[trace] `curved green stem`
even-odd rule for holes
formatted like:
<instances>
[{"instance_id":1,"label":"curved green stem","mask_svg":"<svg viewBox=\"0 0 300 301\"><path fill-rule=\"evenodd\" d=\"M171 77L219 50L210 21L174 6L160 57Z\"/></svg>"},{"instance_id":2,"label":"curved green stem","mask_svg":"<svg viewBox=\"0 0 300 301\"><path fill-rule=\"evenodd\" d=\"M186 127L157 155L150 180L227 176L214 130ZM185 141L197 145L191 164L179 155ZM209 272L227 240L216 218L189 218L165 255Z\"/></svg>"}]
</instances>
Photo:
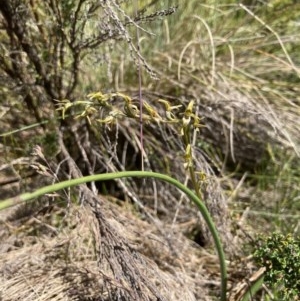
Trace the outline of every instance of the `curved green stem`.
<instances>
[{"instance_id":1,"label":"curved green stem","mask_svg":"<svg viewBox=\"0 0 300 301\"><path fill-rule=\"evenodd\" d=\"M203 202L189 189L184 185L175 179L163 174L144 171L125 171L123 172L118 172L103 174L93 175L61 182L41 188L31 193L26 193L0 202L0 210L14 205L28 201L48 193L52 193L59 190L93 181L102 181L128 177L134 177L155 178L169 183L175 186L189 197L189 199L195 203L199 209L212 235L220 262L221 280L221 301L226 301L226 297L227 275L225 257L221 242L217 230L207 209Z\"/></svg>"}]
</instances>

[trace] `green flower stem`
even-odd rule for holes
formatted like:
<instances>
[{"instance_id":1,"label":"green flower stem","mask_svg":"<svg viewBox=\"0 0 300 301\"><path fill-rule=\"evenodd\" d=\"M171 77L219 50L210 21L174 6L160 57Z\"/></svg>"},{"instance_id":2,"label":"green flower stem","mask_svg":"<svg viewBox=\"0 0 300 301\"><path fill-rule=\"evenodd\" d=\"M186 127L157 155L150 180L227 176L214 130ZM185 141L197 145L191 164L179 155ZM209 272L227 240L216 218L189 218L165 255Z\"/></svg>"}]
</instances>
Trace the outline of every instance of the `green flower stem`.
<instances>
[{"instance_id":1,"label":"green flower stem","mask_svg":"<svg viewBox=\"0 0 300 301\"><path fill-rule=\"evenodd\" d=\"M93 181L101 181L117 179L119 178L134 177L155 178L169 183L175 186L189 197L189 199L195 203L199 209L212 235L218 255L220 263L221 279L221 301L226 301L227 272L226 269L225 255L222 246L218 233L210 214L203 202L189 189L184 185L175 179L163 174L144 171L125 171L123 172L118 172L103 174L92 175L75 179L65 181L43 187L31 193L26 193L6 200L0 201L0 210L4 209L13 205L29 201L33 199L49 193L52 193L59 190Z\"/></svg>"},{"instance_id":2,"label":"green flower stem","mask_svg":"<svg viewBox=\"0 0 300 301\"><path fill-rule=\"evenodd\" d=\"M199 199L203 198L202 197L198 181L197 182L196 176L193 159L192 152L192 150L189 151L192 153L188 154L185 155L189 156L186 158L188 164L188 168L193 186L195 192ZM183 142L186 148L187 146L191 144L190 139L191 126L190 124L188 125L183 127Z\"/></svg>"}]
</instances>

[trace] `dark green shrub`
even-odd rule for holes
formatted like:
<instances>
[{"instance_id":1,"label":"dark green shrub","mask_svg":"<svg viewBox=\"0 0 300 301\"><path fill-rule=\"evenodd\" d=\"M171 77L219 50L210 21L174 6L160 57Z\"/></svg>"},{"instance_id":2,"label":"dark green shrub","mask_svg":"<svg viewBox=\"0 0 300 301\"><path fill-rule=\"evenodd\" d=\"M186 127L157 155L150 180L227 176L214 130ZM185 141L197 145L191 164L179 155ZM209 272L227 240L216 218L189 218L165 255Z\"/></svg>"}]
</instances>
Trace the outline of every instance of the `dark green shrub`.
<instances>
[{"instance_id":1,"label":"dark green shrub","mask_svg":"<svg viewBox=\"0 0 300 301\"><path fill-rule=\"evenodd\" d=\"M290 234L286 236L278 233L273 233L271 236L259 239L260 245L258 249L254 252L254 257L258 264L266 267L266 274L264 279L267 284L274 288L275 294L281 300L299 300L300 292L300 241L296 239Z\"/></svg>"}]
</instances>

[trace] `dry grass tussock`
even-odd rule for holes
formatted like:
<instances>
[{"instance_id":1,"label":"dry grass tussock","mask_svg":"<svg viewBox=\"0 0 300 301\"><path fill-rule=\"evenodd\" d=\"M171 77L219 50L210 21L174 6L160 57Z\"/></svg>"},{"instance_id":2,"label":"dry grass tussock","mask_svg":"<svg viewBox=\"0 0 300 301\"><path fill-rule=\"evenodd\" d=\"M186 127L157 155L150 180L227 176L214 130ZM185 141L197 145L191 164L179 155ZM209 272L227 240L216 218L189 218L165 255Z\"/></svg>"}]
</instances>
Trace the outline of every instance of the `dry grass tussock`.
<instances>
[{"instance_id":1,"label":"dry grass tussock","mask_svg":"<svg viewBox=\"0 0 300 301\"><path fill-rule=\"evenodd\" d=\"M66 215L65 210L55 205L46 212L38 211L39 206L31 206L32 214L22 219L20 214L24 208L17 208L19 214L11 214L6 222L1 221L1 240L6 244L1 244L0 265L0 272L2 300L117 300L121 298L143 300L154 300L154 296L163 300L208 300L212 290L218 290L219 284L218 260L215 256L193 244L176 229L167 228L163 236L158 228L142 220L132 211L119 206L100 196L101 202L101 225L110 228L101 230L102 235L99 241L95 240L94 231L99 226L92 213L84 206L71 206Z\"/></svg>"}]
</instances>

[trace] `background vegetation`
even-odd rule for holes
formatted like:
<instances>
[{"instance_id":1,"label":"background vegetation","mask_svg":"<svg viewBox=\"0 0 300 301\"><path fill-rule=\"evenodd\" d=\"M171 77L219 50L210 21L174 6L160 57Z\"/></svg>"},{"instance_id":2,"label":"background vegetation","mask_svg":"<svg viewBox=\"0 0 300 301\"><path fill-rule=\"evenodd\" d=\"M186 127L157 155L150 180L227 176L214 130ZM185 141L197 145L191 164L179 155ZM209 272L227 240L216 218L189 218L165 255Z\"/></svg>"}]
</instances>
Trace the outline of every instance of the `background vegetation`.
<instances>
[{"instance_id":1,"label":"background vegetation","mask_svg":"<svg viewBox=\"0 0 300 301\"><path fill-rule=\"evenodd\" d=\"M67 1L3 0L0 9L0 186L2 199L55 182L90 174L142 169L141 158L143 153L145 169L171 175L194 190L196 183L217 227L226 250L229 272L228 299L233 300L260 300L298 300L300 271L290 258L299 258L299 189L300 120L299 116L300 6L297 1L192 1L105 1L71 0ZM92 184L42 197L31 205L20 205L0 212L0 255L1 299L8 300L214 300L219 298L218 260L212 248L210 235L196 209L184 196L170 186L151 180L126 179ZM158 116L166 116L166 104L173 106L171 118L181 120L190 102L201 126L191 128L186 140L176 122L158 122ZM124 100L131 98L131 106L139 114L132 116L117 113L125 109ZM140 128L139 115L140 91L144 102L143 137ZM262 275L267 275L256 290L250 288ZM103 95L108 95L109 108L100 103ZM62 119L62 103L67 109ZM260 232L267 236L258 239Z\"/></svg>"}]
</instances>

